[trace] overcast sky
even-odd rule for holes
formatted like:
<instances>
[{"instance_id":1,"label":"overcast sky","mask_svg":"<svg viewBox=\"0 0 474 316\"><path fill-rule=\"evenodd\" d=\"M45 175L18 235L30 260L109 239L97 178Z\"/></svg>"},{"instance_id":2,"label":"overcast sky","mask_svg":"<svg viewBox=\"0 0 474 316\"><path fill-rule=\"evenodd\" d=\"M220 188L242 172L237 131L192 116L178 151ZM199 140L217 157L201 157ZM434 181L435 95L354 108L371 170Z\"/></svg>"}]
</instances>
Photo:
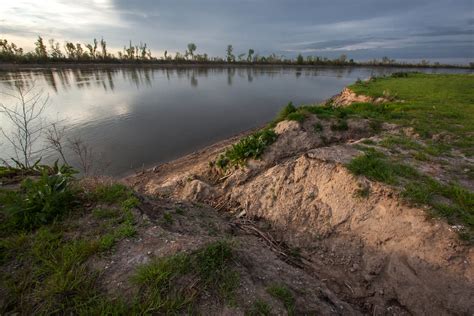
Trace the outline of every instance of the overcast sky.
<instances>
[{"instance_id":1,"label":"overcast sky","mask_svg":"<svg viewBox=\"0 0 474 316\"><path fill-rule=\"evenodd\" d=\"M118 49L130 40L147 43L156 56L167 50L171 52L184 51L188 42L195 42L199 52L223 56L227 45L232 43L236 54L247 51L249 47L261 54L276 53L291 57L299 53L332 57L344 53L355 59L365 59L386 56L393 58L464 59L474 59L474 0L285 0L168 0L0 0L0 37L16 42L29 50L39 34L47 39L52 38L62 41L66 40L88 42L93 38L105 38L111 47Z\"/></svg>"}]
</instances>

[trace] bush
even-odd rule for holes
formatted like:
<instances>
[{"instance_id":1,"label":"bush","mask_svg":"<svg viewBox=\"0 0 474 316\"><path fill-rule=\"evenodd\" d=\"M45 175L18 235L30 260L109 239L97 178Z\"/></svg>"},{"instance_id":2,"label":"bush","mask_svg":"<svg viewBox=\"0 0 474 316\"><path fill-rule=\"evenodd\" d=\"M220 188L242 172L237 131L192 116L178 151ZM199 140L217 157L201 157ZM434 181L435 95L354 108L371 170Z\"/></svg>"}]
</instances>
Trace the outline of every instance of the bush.
<instances>
[{"instance_id":1,"label":"bush","mask_svg":"<svg viewBox=\"0 0 474 316\"><path fill-rule=\"evenodd\" d=\"M76 193L71 184L71 174L56 173L50 176L45 170L39 179L35 180L28 178L23 181L19 191L11 191L3 192L0 196L0 201L3 205L6 219L5 224L11 228L23 230L30 230L51 222L58 218L71 209L76 199Z\"/></svg>"}]
</instances>

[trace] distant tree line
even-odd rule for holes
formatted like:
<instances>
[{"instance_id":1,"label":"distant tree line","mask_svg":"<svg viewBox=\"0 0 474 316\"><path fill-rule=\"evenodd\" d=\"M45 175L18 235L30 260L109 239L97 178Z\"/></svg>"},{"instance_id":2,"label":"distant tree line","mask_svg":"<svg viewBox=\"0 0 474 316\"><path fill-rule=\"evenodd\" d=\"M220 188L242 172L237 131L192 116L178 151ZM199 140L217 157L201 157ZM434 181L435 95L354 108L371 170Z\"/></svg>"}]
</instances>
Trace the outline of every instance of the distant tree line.
<instances>
[{"instance_id":1,"label":"distant tree line","mask_svg":"<svg viewBox=\"0 0 474 316\"><path fill-rule=\"evenodd\" d=\"M167 50L162 57L154 57L146 43L133 44L132 41L120 51L115 54L109 52L106 41L102 38L99 42L95 37L91 43L81 43L65 42L64 45L51 38L46 44L42 36L37 37L34 51L26 52L15 44L4 39L0 39L0 62L25 63L75 62L98 63L221 63L254 64L299 65L370 66L417 67L462 67L464 66L448 65L434 63L424 60L418 63L402 63L386 57L365 62L357 62L343 54L336 58L330 59L326 57L314 56L304 56L300 54L295 58L288 58L282 55L273 54L266 56L255 53L254 49L235 55L233 45L228 45L225 51L225 57L211 57L206 54L197 53L197 47L195 43L189 43L184 53L177 52L172 56ZM469 67L474 67L472 62Z\"/></svg>"}]
</instances>

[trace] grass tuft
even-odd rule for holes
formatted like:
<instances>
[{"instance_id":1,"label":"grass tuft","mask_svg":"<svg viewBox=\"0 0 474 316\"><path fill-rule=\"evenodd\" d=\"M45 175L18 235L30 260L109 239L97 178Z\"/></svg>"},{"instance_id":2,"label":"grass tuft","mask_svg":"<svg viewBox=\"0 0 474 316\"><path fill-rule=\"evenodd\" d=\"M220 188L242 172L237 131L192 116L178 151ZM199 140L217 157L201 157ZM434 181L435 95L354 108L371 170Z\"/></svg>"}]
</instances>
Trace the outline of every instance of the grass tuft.
<instances>
[{"instance_id":1,"label":"grass tuft","mask_svg":"<svg viewBox=\"0 0 474 316\"><path fill-rule=\"evenodd\" d=\"M295 313L295 299L292 293L288 288L288 287L282 284L274 284L267 288L267 292L272 296L276 298L282 302L285 307L287 311L288 315L294 315Z\"/></svg>"}]
</instances>

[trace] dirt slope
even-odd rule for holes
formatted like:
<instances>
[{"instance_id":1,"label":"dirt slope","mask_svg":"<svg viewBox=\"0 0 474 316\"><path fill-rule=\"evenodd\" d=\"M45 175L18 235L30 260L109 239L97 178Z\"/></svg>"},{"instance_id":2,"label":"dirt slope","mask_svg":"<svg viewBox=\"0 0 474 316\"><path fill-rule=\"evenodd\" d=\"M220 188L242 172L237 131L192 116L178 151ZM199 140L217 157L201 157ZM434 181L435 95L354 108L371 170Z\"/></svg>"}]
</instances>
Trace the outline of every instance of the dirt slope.
<instances>
[{"instance_id":1,"label":"dirt slope","mask_svg":"<svg viewBox=\"0 0 474 316\"><path fill-rule=\"evenodd\" d=\"M260 219L271 224L266 232L289 245L289 249L297 250L302 259L301 270L322 282L339 298L361 312L376 315L399 314L431 315L450 314L461 315L474 313L474 270L472 266L474 255L472 248L460 241L454 229L444 221L427 218L425 210L402 203L393 189L350 174L343 164L360 153L354 144L373 134L365 120L348 120L348 130L336 131L328 127L332 121L322 121L313 116L302 123L283 121L274 129L280 137L268 148L261 161L250 161L247 166L224 176L209 164L224 147L201 151L197 161L193 155L126 180L140 191L159 196L171 196L183 200L204 202L217 208L252 219ZM315 133L313 127L315 123L324 124L323 132ZM389 132L394 126L383 126ZM370 192L366 198L359 192Z\"/></svg>"}]
</instances>

